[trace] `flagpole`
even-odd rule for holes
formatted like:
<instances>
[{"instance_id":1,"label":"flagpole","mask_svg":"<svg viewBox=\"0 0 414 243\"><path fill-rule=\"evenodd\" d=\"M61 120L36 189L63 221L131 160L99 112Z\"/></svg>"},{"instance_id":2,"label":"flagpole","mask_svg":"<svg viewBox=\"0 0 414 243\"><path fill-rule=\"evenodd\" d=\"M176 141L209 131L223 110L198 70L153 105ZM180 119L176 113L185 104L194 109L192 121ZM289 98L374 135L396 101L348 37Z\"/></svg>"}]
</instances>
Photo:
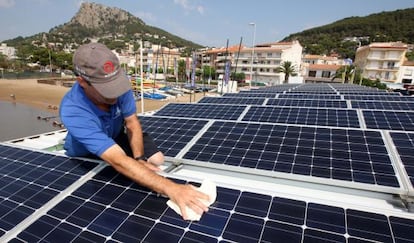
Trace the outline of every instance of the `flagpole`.
<instances>
[{"instance_id":1,"label":"flagpole","mask_svg":"<svg viewBox=\"0 0 414 243\"><path fill-rule=\"evenodd\" d=\"M143 85L143 42L144 41L140 40L140 76L141 80L140 84L141 94L141 114L144 114L144 102Z\"/></svg>"}]
</instances>

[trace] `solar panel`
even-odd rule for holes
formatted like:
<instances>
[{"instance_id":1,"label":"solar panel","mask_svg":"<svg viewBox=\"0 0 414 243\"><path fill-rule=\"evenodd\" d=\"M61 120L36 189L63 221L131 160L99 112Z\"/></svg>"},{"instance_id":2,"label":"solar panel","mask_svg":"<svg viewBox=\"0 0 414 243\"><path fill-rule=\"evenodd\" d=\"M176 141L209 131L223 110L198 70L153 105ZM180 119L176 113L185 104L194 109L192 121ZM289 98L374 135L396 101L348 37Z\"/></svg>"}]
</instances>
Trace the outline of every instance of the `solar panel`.
<instances>
[{"instance_id":1,"label":"solar panel","mask_svg":"<svg viewBox=\"0 0 414 243\"><path fill-rule=\"evenodd\" d=\"M399 133L391 132L390 134L397 150L398 150L399 156L411 183L411 187L413 187L414 185L414 133Z\"/></svg>"},{"instance_id":2,"label":"solar panel","mask_svg":"<svg viewBox=\"0 0 414 243\"><path fill-rule=\"evenodd\" d=\"M289 242L360 242L398 242L414 240L414 220L395 216L388 217L383 214L350 207L346 208L247 191L243 191L218 186L217 191L217 200L198 222L184 221L166 205L167 199L129 183L128 179L119 176L108 167L66 198L17 235L13 240L24 242L101 242L105 241L114 242L257 242L272 242L276 241Z\"/></svg>"},{"instance_id":3,"label":"solar panel","mask_svg":"<svg viewBox=\"0 0 414 243\"><path fill-rule=\"evenodd\" d=\"M244 116L242 120L246 121L263 122L276 123L299 124L325 126L344 127L360 127L358 117L356 110L344 109L327 109L319 108L321 109L301 107L280 107L258 106L252 106Z\"/></svg>"},{"instance_id":4,"label":"solar panel","mask_svg":"<svg viewBox=\"0 0 414 243\"><path fill-rule=\"evenodd\" d=\"M369 95L371 96L363 95L344 95L344 99L347 100L363 100L382 101L399 101L414 102L414 97L407 96L389 95L383 94L385 95Z\"/></svg>"},{"instance_id":5,"label":"solar panel","mask_svg":"<svg viewBox=\"0 0 414 243\"><path fill-rule=\"evenodd\" d=\"M245 109L247 106L235 105L227 105L205 104L188 104L170 103L155 113L155 115L160 116L184 117L193 118L218 119L237 120Z\"/></svg>"},{"instance_id":6,"label":"solar panel","mask_svg":"<svg viewBox=\"0 0 414 243\"><path fill-rule=\"evenodd\" d=\"M341 99L341 96L339 95L320 94L293 94L288 93L284 94L280 94L277 98L284 99L321 99L326 100L337 99Z\"/></svg>"},{"instance_id":7,"label":"solar panel","mask_svg":"<svg viewBox=\"0 0 414 243\"><path fill-rule=\"evenodd\" d=\"M203 97L198 103L220 104L231 104L250 105L260 105L264 104L265 100L265 98L247 98L233 97L235 98L229 97Z\"/></svg>"},{"instance_id":8,"label":"solar panel","mask_svg":"<svg viewBox=\"0 0 414 243\"><path fill-rule=\"evenodd\" d=\"M352 107L353 108L365 109L374 110L397 110L410 111L414 111L414 102L409 102L389 101L351 101Z\"/></svg>"},{"instance_id":9,"label":"solar panel","mask_svg":"<svg viewBox=\"0 0 414 243\"><path fill-rule=\"evenodd\" d=\"M354 182L391 187L399 187L399 183L397 178L389 155L381 136L381 132L359 130L304 127L300 126L291 126L215 121L188 151L183 157L185 159L199 161L203 163L217 164L269 171L323 178L334 179L349 182Z\"/></svg>"},{"instance_id":10,"label":"solar panel","mask_svg":"<svg viewBox=\"0 0 414 243\"><path fill-rule=\"evenodd\" d=\"M367 96L368 99L372 97L373 96L401 96L401 94L397 92L396 93L390 92L390 93L382 91L376 91L374 92L370 91L341 91L340 94L342 95L346 95L353 96L351 95L363 96Z\"/></svg>"},{"instance_id":11,"label":"solar panel","mask_svg":"<svg viewBox=\"0 0 414 243\"><path fill-rule=\"evenodd\" d=\"M227 93L223 94L223 97L236 97L253 98L275 98L276 94L272 92L273 93L267 93L249 92L241 92L237 93Z\"/></svg>"},{"instance_id":12,"label":"solar panel","mask_svg":"<svg viewBox=\"0 0 414 243\"><path fill-rule=\"evenodd\" d=\"M346 101L340 100L331 100L311 99L268 99L266 105L277 106L285 106L306 107L310 107L329 108L347 108L347 104Z\"/></svg>"},{"instance_id":13,"label":"solar panel","mask_svg":"<svg viewBox=\"0 0 414 243\"><path fill-rule=\"evenodd\" d=\"M164 118L149 116L141 116L139 117L144 131L151 135L155 142L159 148L166 156L175 157L193 138L204 126L208 122L204 120L185 119L169 118Z\"/></svg>"},{"instance_id":14,"label":"solar panel","mask_svg":"<svg viewBox=\"0 0 414 243\"><path fill-rule=\"evenodd\" d=\"M29 217L45 204L74 183L81 177L96 167L97 163L77 160L33 151L29 151L2 145L0 145L0 229L0 237L24 220Z\"/></svg>"},{"instance_id":15,"label":"solar panel","mask_svg":"<svg viewBox=\"0 0 414 243\"><path fill-rule=\"evenodd\" d=\"M392 111L366 110L362 110L363 114L367 129L368 128L390 130L410 131L414 131L414 112Z\"/></svg>"}]
</instances>

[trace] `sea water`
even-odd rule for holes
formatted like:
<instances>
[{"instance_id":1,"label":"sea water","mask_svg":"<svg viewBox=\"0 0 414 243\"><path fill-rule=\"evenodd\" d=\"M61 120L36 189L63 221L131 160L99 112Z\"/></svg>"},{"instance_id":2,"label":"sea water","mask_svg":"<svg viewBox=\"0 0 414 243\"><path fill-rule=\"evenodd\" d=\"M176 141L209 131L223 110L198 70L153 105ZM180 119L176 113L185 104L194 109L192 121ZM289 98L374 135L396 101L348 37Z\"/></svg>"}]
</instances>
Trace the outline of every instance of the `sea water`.
<instances>
[{"instance_id":1,"label":"sea water","mask_svg":"<svg viewBox=\"0 0 414 243\"><path fill-rule=\"evenodd\" d=\"M39 134L59 130L63 128L54 125L53 122L60 122L59 117L55 114L30 107L26 105L20 104L13 102L0 101L0 142L6 141ZM41 119L41 118L51 117L49 119Z\"/></svg>"}]
</instances>

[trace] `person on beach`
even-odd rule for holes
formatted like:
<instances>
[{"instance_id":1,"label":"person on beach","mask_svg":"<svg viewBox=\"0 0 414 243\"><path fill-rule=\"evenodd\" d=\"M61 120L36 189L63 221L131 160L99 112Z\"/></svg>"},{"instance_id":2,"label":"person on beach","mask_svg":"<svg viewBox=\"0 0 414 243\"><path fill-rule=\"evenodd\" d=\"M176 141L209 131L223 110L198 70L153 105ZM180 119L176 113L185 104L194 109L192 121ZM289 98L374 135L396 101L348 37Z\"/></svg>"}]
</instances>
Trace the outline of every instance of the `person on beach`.
<instances>
[{"instance_id":1,"label":"person on beach","mask_svg":"<svg viewBox=\"0 0 414 243\"><path fill-rule=\"evenodd\" d=\"M208 200L208 196L197 190L191 185L179 184L155 173L160 170L158 166L164 163L164 155L157 147L151 137L143 131L136 113L136 106L131 87L130 81L120 66L119 61L115 54L104 45L99 43L91 43L80 46L75 52L73 58L74 71L76 75L76 82L63 98L60 105L60 118L68 132L65 141L64 147L67 155L72 157L97 156L111 165L114 169L138 183L168 197L178 205L184 219L187 219L186 206L201 214L209 208L200 201Z\"/></svg>"}]
</instances>

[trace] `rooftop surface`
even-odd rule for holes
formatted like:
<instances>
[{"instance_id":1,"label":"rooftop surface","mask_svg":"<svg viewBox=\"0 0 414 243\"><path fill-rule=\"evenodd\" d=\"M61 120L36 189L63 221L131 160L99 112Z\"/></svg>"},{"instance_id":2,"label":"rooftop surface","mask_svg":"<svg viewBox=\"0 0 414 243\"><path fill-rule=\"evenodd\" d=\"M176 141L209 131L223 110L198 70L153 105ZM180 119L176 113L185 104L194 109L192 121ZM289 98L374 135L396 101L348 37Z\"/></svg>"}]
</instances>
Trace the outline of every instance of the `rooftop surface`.
<instances>
[{"instance_id":1,"label":"rooftop surface","mask_svg":"<svg viewBox=\"0 0 414 243\"><path fill-rule=\"evenodd\" d=\"M65 157L61 144L66 134L65 130L15 140L0 144L1 205L0 210L1 241L29 242L38 241L63 241L166 242L414 242L413 190L414 176L414 98L349 84L297 84L263 88L215 97L206 97L193 104L171 103L150 114L139 115L144 130L150 134L167 157L162 174L179 182L199 185L205 178L217 183L217 200L199 221L185 221L165 204L168 199L143 188L120 175L102 161Z\"/></svg>"}]
</instances>

